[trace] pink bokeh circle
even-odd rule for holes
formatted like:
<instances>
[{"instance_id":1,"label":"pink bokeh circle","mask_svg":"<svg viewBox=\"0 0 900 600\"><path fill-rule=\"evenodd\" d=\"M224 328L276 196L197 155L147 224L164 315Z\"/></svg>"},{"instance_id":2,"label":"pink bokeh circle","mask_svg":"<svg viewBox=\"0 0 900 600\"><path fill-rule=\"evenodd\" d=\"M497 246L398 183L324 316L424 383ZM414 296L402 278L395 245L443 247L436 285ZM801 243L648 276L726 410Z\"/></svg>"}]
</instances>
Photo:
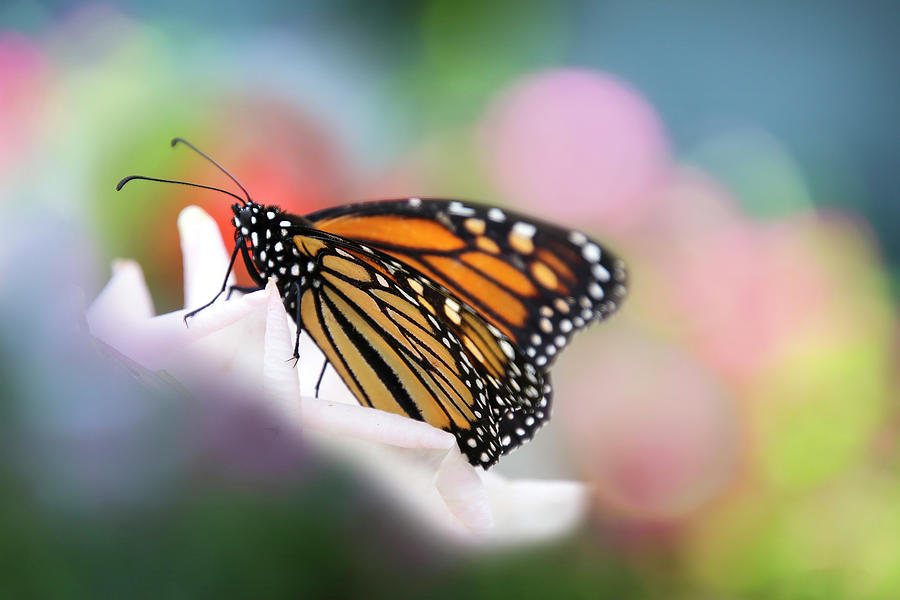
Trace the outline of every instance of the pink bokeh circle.
<instances>
[{"instance_id":1,"label":"pink bokeh circle","mask_svg":"<svg viewBox=\"0 0 900 600\"><path fill-rule=\"evenodd\" d=\"M736 402L709 371L678 350L635 331L611 336L597 349L603 360L597 360L578 391L568 394L556 411L568 431L583 471L595 490L598 507L602 514L651 521L679 519L686 516L718 496L735 474L741 445Z\"/></svg>"},{"instance_id":2,"label":"pink bokeh circle","mask_svg":"<svg viewBox=\"0 0 900 600\"><path fill-rule=\"evenodd\" d=\"M645 215L655 196L648 192L664 179L668 170L668 145L661 121L649 103L635 91L612 76L588 70L564 69L536 74L514 85L497 99L487 112L479 131L482 159L490 180L507 199L540 213L551 212L563 219L588 219L608 227L625 228Z\"/></svg>"},{"instance_id":3,"label":"pink bokeh circle","mask_svg":"<svg viewBox=\"0 0 900 600\"><path fill-rule=\"evenodd\" d=\"M11 169L14 159L18 158L35 143L35 136L40 130L40 119L46 104L50 75L50 68L46 58L37 44L25 36L14 32L0 32L0 172L5 165Z\"/></svg>"}]
</instances>

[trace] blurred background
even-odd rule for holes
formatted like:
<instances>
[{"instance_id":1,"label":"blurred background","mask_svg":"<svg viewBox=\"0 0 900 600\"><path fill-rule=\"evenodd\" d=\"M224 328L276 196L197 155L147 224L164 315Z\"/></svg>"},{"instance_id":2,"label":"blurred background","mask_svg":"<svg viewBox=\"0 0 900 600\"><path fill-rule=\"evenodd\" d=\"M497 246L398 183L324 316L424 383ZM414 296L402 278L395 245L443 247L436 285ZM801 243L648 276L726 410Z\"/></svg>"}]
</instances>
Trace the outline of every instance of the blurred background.
<instances>
[{"instance_id":1,"label":"blurred background","mask_svg":"<svg viewBox=\"0 0 900 600\"><path fill-rule=\"evenodd\" d=\"M6 219L6 254L0 262L3 406L0 587L16 597L257 595L534 596L712 598L895 598L900 596L900 426L897 298L900 293L900 184L896 145L900 135L900 19L892 3L781 3L483 2L436 0L420 2L121 2L7 0L0 5L0 198ZM555 421L500 469L510 476L575 478L592 485L592 516L579 531L552 544L497 553L429 552L429 537L364 493L352 477L324 465L299 445L252 453L264 417L248 418L236 402L212 416L190 412L177 383L84 340L59 345L64 286L78 285L88 303L108 280L110 259L127 256L141 262L159 313L181 308L181 259L175 222L181 208L197 203L219 219L228 237L229 201L215 193L139 182L116 194L115 182L134 173L228 187L228 181L200 158L167 142L182 135L209 152L241 180L256 200L299 213L357 200L414 195L481 199L589 232L627 259L632 283L628 300L614 319L577 337L555 368ZM187 442L192 423L207 433Z\"/></svg>"}]
</instances>

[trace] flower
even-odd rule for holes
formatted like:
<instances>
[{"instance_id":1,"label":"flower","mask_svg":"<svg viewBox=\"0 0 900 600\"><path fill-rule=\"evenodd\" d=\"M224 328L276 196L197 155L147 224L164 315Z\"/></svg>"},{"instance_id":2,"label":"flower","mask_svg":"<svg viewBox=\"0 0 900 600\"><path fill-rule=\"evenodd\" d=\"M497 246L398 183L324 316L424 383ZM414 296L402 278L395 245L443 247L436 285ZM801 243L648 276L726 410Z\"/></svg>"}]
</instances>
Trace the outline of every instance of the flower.
<instances>
[{"instance_id":1,"label":"flower","mask_svg":"<svg viewBox=\"0 0 900 600\"><path fill-rule=\"evenodd\" d=\"M48 104L50 72L49 62L39 47L25 36L13 31L0 31L0 89L4 90L0 98L0 172L5 176L11 176L17 172L14 166L22 166L32 157L32 152L43 134L42 128L43 112Z\"/></svg>"},{"instance_id":2,"label":"flower","mask_svg":"<svg viewBox=\"0 0 900 600\"><path fill-rule=\"evenodd\" d=\"M273 281L264 289L227 301L219 300L184 323L187 310L201 306L222 287L221 275L227 270L228 255L215 221L197 206L184 209L178 220L184 261L186 309L156 316L139 265L129 260L114 263L112 277L87 311L87 321L93 335L150 370L168 372L189 389L211 381L256 391L247 395L277 417L281 434L302 437L347 459L372 481L379 483L421 520L459 540L507 542L540 539L564 532L580 518L586 505L586 490L579 482L514 480L473 468L460 452L453 435L422 422L358 405L343 386L323 385L319 399L310 395L321 365L321 354L305 334L301 339L299 369L290 360L295 331Z\"/></svg>"},{"instance_id":3,"label":"flower","mask_svg":"<svg viewBox=\"0 0 900 600\"><path fill-rule=\"evenodd\" d=\"M498 191L508 199L538 212L551 210L562 219L602 223L606 229L625 229L643 218L651 210L653 197L647 192L667 178L669 166L668 144L662 123L651 105L625 83L610 75L583 69L554 69L529 76L501 95L484 117L480 132L483 163Z\"/></svg>"}]
</instances>

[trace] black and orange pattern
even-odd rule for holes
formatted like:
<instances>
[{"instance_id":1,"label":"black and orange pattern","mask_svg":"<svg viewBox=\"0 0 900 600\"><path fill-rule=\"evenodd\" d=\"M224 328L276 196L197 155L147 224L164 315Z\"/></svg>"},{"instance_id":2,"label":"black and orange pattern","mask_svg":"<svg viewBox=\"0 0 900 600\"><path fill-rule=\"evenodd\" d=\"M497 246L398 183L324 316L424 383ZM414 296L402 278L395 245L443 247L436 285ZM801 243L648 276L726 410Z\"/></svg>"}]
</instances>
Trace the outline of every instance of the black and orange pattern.
<instances>
[{"instance_id":1,"label":"black and orange pattern","mask_svg":"<svg viewBox=\"0 0 900 600\"><path fill-rule=\"evenodd\" d=\"M443 286L472 307L509 337L540 366L547 369L575 331L594 321L603 319L614 311L625 295L626 276L623 262L579 232L567 230L498 208L454 201L413 199L363 203L324 210L306 217L316 228L371 245L390 254Z\"/></svg>"},{"instance_id":2,"label":"black and orange pattern","mask_svg":"<svg viewBox=\"0 0 900 600\"><path fill-rule=\"evenodd\" d=\"M535 429L549 414L550 387L548 377L496 328L448 292L391 257L354 242L313 230L292 235L298 257L310 265L296 286L289 282L281 289L288 308L298 316L298 323L312 338L361 404L421 420L454 433L471 463L488 467L508 450L531 438Z\"/></svg>"}]
</instances>

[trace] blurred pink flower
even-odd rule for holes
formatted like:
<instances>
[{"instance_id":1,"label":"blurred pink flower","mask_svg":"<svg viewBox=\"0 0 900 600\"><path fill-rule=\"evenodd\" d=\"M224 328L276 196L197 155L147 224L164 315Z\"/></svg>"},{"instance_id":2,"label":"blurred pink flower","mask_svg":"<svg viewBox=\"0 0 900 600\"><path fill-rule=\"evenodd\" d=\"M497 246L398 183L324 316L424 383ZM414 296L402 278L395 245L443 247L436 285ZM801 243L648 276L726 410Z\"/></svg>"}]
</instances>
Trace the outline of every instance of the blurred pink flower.
<instances>
[{"instance_id":1,"label":"blurred pink flower","mask_svg":"<svg viewBox=\"0 0 900 600\"><path fill-rule=\"evenodd\" d=\"M541 213L551 213L562 219L586 219L613 228L623 228L642 218L647 212L654 197L646 193L665 178L668 168L668 146L662 124L652 107L637 93L620 81L606 74L585 70L570 69L550 71L534 75L514 86L500 98L488 112L481 129L483 160L490 178L506 198Z\"/></svg>"},{"instance_id":2,"label":"blurred pink flower","mask_svg":"<svg viewBox=\"0 0 900 600\"><path fill-rule=\"evenodd\" d=\"M755 374L776 358L786 343L801 336L821 310L836 281L829 281L817 256L792 239L797 234L790 223L767 225L744 223L719 228L691 238L689 242L674 246L656 258L671 303L666 308L688 343L695 347L706 362L724 374L742 380Z\"/></svg>"},{"instance_id":3,"label":"blurred pink flower","mask_svg":"<svg viewBox=\"0 0 900 600\"><path fill-rule=\"evenodd\" d=\"M668 520L683 517L716 497L734 475L740 451L739 415L733 398L711 371L676 348L635 330L626 328L605 335L591 346L590 385L579 386L558 403L558 417L571 435L581 469L595 488L600 511L634 520ZM566 374L578 379L575 368L569 368Z\"/></svg>"},{"instance_id":4,"label":"blurred pink flower","mask_svg":"<svg viewBox=\"0 0 900 600\"><path fill-rule=\"evenodd\" d=\"M27 150L30 145L41 114L49 79L49 66L42 52L29 38L15 32L0 32L0 171L16 156Z\"/></svg>"},{"instance_id":5,"label":"blurred pink flower","mask_svg":"<svg viewBox=\"0 0 900 600\"><path fill-rule=\"evenodd\" d=\"M643 275L635 279L631 296L634 303L657 328L683 341L721 375L744 382L774 360L787 343L804 335L840 284L828 274L821 254L811 242L821 230L822 218L808 213L777 221L756 221L743 214L735 200L719 184L697 170L678 168L666 184L653 192L658 198L655 212L628 236L632 270Z\"/></svg>"},{"instance_id":6,"label":"blurred pink flower","mask_svg":"<svg viewBox=\"0 0 900 600\"><path fill-rule=\"evenodd\" d=\"M701 170L683 165L676 165L671 168L668 177L650 192L653 209L640 224L639 228L629 233L629 237L637 252L664 254L670 247L689 244L694 237L724 227L731 227L745 222L746 218L737 201L723 185Z\"/></svg>"}]
</instances>

